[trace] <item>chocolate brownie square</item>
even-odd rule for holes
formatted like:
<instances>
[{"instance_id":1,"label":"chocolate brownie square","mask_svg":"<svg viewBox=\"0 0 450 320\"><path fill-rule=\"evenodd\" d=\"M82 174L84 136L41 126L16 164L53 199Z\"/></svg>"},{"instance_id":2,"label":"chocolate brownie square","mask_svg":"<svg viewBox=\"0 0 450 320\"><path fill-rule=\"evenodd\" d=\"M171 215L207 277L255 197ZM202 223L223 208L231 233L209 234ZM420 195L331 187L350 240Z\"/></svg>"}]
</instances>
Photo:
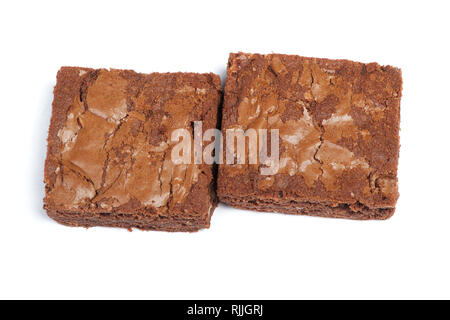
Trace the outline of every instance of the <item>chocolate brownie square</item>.
<instances>
[{"instance_id":1,"label":"chocolate brownie square","mask_svg":"<svg viewBox=\"0 0 450 320\"><path fill-rule=\"evenodd\" d=\"M139 74L132 71L62 67L58 73L54 94L53 108L48 138L48 147L45 165L45 190L44 207L50 217L63 224L71 226L105 226L172 231L194 231L209 227L211 214L216 206L215 185L212 166L206 164L178 163L172 161L171 152L175 144L170 135L175 129L186 129L192 139L193 121L202 121L203 130L217 127L218 108L221 101L220 77L214 74L166 73Z\"/></svg>"},{"instance_id":2,"label":"chocolate brownie square","mask_svg":"<svg viewBox=\"0 0 450 320\"><path fill-rule=\"evenodd\" d=\"M270 131L278 131L277 141L268 140L267 150L271 149L270 143L277 143L279 156L273 174L262 174L262 169L268 166L263 161L228 164L219 165L218 188L219 200L237 208L319 216L358 219L387 219L393 214L398 196L397 185L397 170L399 151L399 136L400 102L402 87L401 70L390 66L381 66L375 63L366 64L344 60L330 60L278 54L258 54L232 53L229 58L224 100L222 127L223 131L240 129L241 131L267 129L267 136L270 137ZM235 149L230 152L235 158Z\"/></svg>"}]
</instances>

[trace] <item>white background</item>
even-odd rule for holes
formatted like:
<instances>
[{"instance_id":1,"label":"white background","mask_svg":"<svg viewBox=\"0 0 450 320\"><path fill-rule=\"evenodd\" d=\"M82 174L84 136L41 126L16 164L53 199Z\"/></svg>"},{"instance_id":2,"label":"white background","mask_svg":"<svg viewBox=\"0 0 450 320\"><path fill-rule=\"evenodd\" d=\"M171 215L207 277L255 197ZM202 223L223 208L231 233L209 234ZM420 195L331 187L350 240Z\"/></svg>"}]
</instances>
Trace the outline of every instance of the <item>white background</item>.
<instances>
[{"instance_id":1,"label":"white background","mask_svg":"<svg viewBox=\"0 0 450 320\"><path fill-rule=\"evenodd\" d=\"M449 1L376 1L372 2L318 1L230 1L136 2L128 0L99 2L89 1L1 1L0 8L1 153L0 268L0 298L268 298L450 298L450 275L449 142L450 93ZM390 64L403 69L404 87L401 109L400 197L396 213L391 220L366 222L259 213L235 210L220 206L214 213L210 229L192 234L117 230L108 228L70 228L59 225L47 217L42 209L43 187L43 167L53 88L57 71L61 65L134 69L139 72L170 71L215 72L224 77L229 51L268 53L272 52Z\"/></svg>"}]
</instances>

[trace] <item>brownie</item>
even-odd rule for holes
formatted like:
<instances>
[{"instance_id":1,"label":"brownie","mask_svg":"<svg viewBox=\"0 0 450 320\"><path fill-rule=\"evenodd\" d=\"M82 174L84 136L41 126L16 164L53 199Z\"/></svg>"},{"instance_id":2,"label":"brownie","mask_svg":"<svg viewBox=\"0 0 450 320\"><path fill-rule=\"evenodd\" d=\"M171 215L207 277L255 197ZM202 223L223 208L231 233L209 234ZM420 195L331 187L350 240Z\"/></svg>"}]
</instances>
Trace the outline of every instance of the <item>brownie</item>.
<instances>
[{"instance_id":1,"label":"brownie","mask_svg":"<svg viewBox=\"0 0 450 320\"><path fill-rule=\"evenodd\" d=\"M223 164L219 166L218 191L219 200L238 208L317 216L357 219L386 219L393 215L398 196L397 181L397 170L399 151L399 127L402 84L401 70L390 66L381 66L376 63L367 64L345 60L333 60L301 57L292 55L231 53L229 58L223 108L222 130L247 129L267 129L268 141L267 150L271 151L271 143L278 143L279 160L277 170L270 174L262 174L262 169L268 166L261 161L252 164L246 163ZM271 141L271 132L277 130L279 134L277 141Z\"/></svg>"},{"instance_id":2,"label":"brownie","mask_svg":"<svg viewBox=\"0 0 450 320\"><path fill-rule=\"evenodd\" d=\"M140 74L133 71L63 67L58 72L54 95L53 107L48 137L48 147L45 165L45 190L44 207L50 217L60 223L71 226L106 226L171 231L194 231L209 227L211 215L216 205L214 169L211 165L172 162L171 152L176 144L170 137L174 129L187 129L192 140L193 121L202 121L203 129L216 128L218 123L218 110L221 100L220 77L213 74L175 73L164 73Z\"/></svg>"}]
</instances>

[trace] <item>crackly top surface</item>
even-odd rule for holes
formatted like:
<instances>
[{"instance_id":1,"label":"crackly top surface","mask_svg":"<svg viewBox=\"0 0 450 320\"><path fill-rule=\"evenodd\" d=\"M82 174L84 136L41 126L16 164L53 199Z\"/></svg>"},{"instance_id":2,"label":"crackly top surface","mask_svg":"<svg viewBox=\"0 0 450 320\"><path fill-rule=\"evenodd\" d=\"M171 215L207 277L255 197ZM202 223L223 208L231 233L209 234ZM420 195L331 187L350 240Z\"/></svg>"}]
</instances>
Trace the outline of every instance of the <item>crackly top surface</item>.
<instances>
[{"instance_id":1,"label":"crackly top surface","mask_svg":"<svg viewBox=\"0 0 450 320\"><path fill-rule=\"evenodd\" d=\"M171 150L174 144L170 140L172 130L183 128L192 131L192 121L203 120L203 130L217 127L217 113L221 93L219 76L211 74L192 74L184 73L143 75L130 71L100 69L99 70L65 67L59 71L54 94L53 111L49 133L45 173L46 193L45 204L50 209L74 211L107 212L118 210L125 213L143 209L160 214L165 214L191 200L187 199L191 191L196 193L196 203L189 203L194 211L210 211L212 201L209 188L212 181L211 167L202 165L175 165L171 160Z\"/></svg>"},{"instance_id":2,"label":"crackly top surface","mask_svg":"<svg viewBox=\"0 0 450 320\"><path fill-rule=\"evenodd\" d=\"M360 203L371 208L394 207L398 197L397 186L397 168L399 145L399 111L402 83L400 70L389 66L382 67L375 63L365 64L343 60L332 60L273 54L264 55L239 53L230 55L228 66L224 101L222 129L258 129L262 128L279 129L280 139L280 167L277 175L267 176L259 174L259 165L223 165L219 167L218 197L248 197L256 194L260 197L277 198L282 197L306 201L321 201L331 203Z\"/></svg>"}]
</instances>

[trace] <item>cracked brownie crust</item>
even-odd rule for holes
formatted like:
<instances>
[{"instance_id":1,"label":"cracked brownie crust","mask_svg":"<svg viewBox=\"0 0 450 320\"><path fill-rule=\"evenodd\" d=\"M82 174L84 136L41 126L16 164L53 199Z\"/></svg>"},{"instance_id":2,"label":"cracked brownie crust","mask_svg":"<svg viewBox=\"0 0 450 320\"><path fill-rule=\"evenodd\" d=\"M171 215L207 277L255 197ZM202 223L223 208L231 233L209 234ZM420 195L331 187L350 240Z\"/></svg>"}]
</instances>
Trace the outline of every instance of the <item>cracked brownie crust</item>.
<instances>
[{"instance_id":1,"label":"cracked brownie crust","mask_svg":"<svg viewBox=\"0 0 450 320\"><path fill-rule=\"evenodd\" d=\"M45 165L45 191L44 206L49 216L61 223L72 226L107 226L172 231L193 231L209 227L211 215L217 203L214 188L213 167L205 164L174 164L171 160L171 151L175 143L170 141L172 130L184 128L192 132L193 121L203 121L203 130L217 127L217 115L221 97L220 78L213 74L173 73L162 74L156 73L145 75L129 71L64 67L58 72L54 95L52 117L49 131L47 157Z\"/></svg>"},{"instance_id":2,"label":"cracked brownie crust","mask_svg":"<svg viewBox=\"0 0 450 320\"><path fill-rule=\"evenodd\" d=\"M399 123L402 82L400 69L374 63L366 64L344 60L333 60L274 54L265 55L238 53L229 56L223 111L222 129L279 129L280 161L278 173L270 176L260 174L261 164L219 165L218 194L220 200L235 207L263 211L274 211L286 213L357 219L386 219L393 214L398 196L397 185L397 170L399 147Z\"/></svg>"}]
</instances>

